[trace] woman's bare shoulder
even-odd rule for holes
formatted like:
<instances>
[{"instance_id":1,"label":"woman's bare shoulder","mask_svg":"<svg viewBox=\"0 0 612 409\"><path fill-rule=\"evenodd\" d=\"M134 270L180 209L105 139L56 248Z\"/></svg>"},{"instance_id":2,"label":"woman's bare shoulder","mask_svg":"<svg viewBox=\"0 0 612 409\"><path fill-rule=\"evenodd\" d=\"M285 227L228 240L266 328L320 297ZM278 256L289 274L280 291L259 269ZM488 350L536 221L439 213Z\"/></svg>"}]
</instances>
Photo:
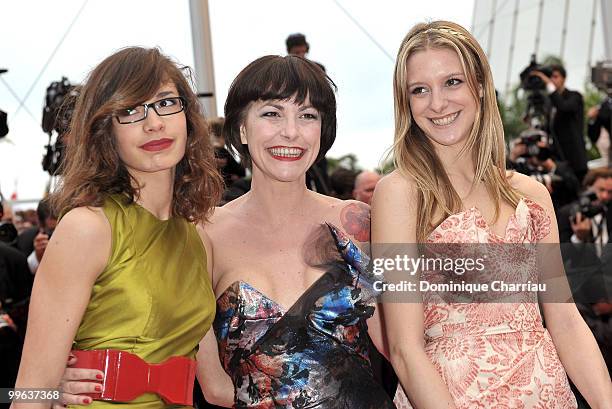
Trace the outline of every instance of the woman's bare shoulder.
<instances>
[{"instance_id":1,"label":"woman's bare shoulder","mask_svg":"<svg viewBox=\"0 0 612 409\"><path fill-rule=\"evenodd\" d=\"M543 206L552 206L550 194L546 186L534 179L526 175L521 174L512 170L511 172L508 172L508 180L511 186L518 191L521 195L530 200Z\"/></svg>"},{"instance_id":2,"label":"woman's bare shoulder","mask_svg":"<svg viewBox=\"0 0 612 409\"><path fill-rule=\"evenodd\" d=\"M108 235L109 238L111 233L109 222L101 207L88 207L85 206L72 209L63 216L58 224L58 228L76 234L83 236L98 237L102 235Z\"/></svg>"},{"instance_id":3,"label":"woman's bare shoulder","mask_svg":"<svg viewBox=\"0 0 612 409\"><path fill-rule=\"evenodd\" d=\"M396 170L381 179L376 186L372 201L372 211L383 209L386 211L393 209L400 208L404 212L406 207L414 207L416 200L418 188L416 181L411 177L403 174Z\"/></svg>"},{"instance_id":4,"label":"woman's bare shoulder","mask_svg":"<svg viewBox=\"0 0 612 409\"><path fill-rule=\"evenodd\" d=\"M398 170L394 170L394 171L384 176L377 184L375 190L375 194L378 193L378 196L385 195L383 196L391 195L396 196L399 194L413 196L417 189L417 184L414 178L399 172Z\"/></svg>"}]
</instances>

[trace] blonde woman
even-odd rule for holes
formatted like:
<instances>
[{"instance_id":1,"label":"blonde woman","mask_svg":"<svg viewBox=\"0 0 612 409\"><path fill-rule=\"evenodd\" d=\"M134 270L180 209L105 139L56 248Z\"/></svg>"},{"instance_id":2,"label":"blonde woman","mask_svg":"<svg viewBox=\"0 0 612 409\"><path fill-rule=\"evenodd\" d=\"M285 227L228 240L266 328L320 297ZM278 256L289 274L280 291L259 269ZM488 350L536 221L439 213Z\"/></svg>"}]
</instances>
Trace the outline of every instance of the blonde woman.
<instances>
[{"instance_id":1,"label":"blonde woman","mask_svg":"<svg viewBox=\"0 0 612 409\"><path fill-rule=\"evenodd\" d=\"M490 69L485 54L472 36L463 27L450 22L436 21L415 26L404 39L398 54L394 78L395 112L396 125L394 151L396 170L378 183L372 205L372 244L389 243L559 243L552 202L545 187L529 177L506 172L503 132ZM566 372L593 408L612 407L612 391L607 370L593 337L572 303L543 303L542 308L546 324L544 329L537 302L495 304L477 303L428 302L427 294L423 294L423 302L384 304L384 313L392 363L411 403L417 408L472 408L476 407L569 408L577 407L566 377ZM395 399L400 407L409 405L405 399Z\"/></svg>"}]
</instances>

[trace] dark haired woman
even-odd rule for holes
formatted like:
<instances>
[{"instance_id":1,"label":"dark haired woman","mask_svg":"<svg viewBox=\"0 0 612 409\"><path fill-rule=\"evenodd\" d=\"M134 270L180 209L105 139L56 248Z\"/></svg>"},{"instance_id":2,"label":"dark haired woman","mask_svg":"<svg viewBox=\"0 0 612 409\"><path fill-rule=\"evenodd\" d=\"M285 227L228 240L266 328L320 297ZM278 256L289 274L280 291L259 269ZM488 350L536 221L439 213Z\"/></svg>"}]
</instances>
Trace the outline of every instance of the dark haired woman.
<instances>
[{"instance_id":1,"label":"dark haired woman","mask_svg":"<svg viewBox=\"0 0 612 409\"><path fill-rule=\"evenodd\" d=\"M181 70L158 50L133 47L121 50L107 58L92 71L82 89L72 118L62 184L52 201L62 216L36 275L22 360L16 388L57 388L70 350L107 350L111 353L127 352L136 356L137 366L164 362L172 357L183 357L181 369L171 371L172 376L189 376L190 364L185 359L194 359L197 345L213 321L214 299L206 269L206 254L194 223L204 221L221 194L221 180L216 172L205 121L200 113L197 99ZM158 407L163 404L159 393L145 393L128 400L135 407ZM147 384L146 372L137 376L121 372L120 383ZM125 371L124 361L108 371ZM96 401L95 406L110 406L111 402Z\"/></svg>"},{"instance_id":2,"label":"dark haired woman","mask_svg":"<svg viewBox=\"0 0 612 409\"><path fill-rule=\"evenodd\" d=\"M393 408L391 400L374 379L368 357L368 320L374 313L376 299L371 277L365 270L367 256L355 245L369 242L369 208L360 202L339 200L307 190L305 183L306 171L327 152L336 137L336 104L333 83L316 64L295 56L265 56L251 63L234 80L226 100L224 132L226 139L252 169L252 187L248 193L216 210L206 230L214 253L213 286L218 297L214 326L218 347L210 333L203 343L198 358L205 366L200 381L207 398L219 404L253 408ZM381 338L375 321L370 332L378 346ZM227 396L228 374L235 388ZM212 359L217 352L222 360Z\"/></svg>"}]
</instances>

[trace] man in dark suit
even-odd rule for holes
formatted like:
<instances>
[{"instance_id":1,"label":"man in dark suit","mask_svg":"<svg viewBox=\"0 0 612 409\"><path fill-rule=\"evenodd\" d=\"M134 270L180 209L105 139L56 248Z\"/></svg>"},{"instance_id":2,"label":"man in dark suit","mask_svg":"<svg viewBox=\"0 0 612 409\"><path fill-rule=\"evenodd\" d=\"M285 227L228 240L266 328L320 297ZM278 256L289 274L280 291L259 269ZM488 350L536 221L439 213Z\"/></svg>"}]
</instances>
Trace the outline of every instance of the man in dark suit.
<instances>
[{"instance_id":1,"label":"man in dark suit","mask_svg":"<svg viewBox=\"0 0 612 409\"><path fill-rule=\"evenodd\" d=\"M27 300L29 299L33 283L33 277L29 270L25 256L8 244L0 242L0 302L5 310L15 322L20 330L25 330L25 326L27 313Z\"/></svg>"},{"instance_id":2,"label":"man in dark suit","mask_svg":"<svg viewBox=\"0 0 612 409\"><path fill-rule=\"evenodd\" d=\"M550 77L536 70L532 74L539 77L545 82L552 108L551 116L550 131L563 156L563 160L567 161L576 174L578 180L582 180L587 171L587 157L583 135L584 125L584 105L582 96L579 92L565 89L566 71L562 65L551 65L552 73Z\"/></svg>"},{"instance_id":3,"label":"man in dark suit","mask_svg":"<svg viewBox=\"0 0 612 409\"><path fill-rule=\"evenodd\" d=\"M562 253L568 280L578 309L594 336L610 371L612 369L612 285L612 247L610 237L612 233L612 169L606 168L591 169L585 177L583 183L587 193L594 193L594 200L585 200L589 204L585 207L576 202L561 208L557 215ZM589 408L585 400L574 387L574 391L580 408ZM590 210L595 210L587 218L580 210Z\"/></svg>"},{"instance_id":4,"label":"man in dark suit","mask_svg":"<svg viewBox=\"0 0 612 409\"><path fill-rule=\"evenodd\" d=\"M596 143L599 138L602 127L611 135L612 113L612 96L608 96L599 106L595 106L590 108L587 113L588 123L588 135L592 142Z\"/></svg>"},{"instance_id":5,"label":"man in dark suit","mask_svg":"<svg viewBox=\"0 0 612 409\"><path fill-rule=\"evenodd\" d=\"M55 228L57 223L57 218L53 213L49 203L47 199L44 199L39 202L37 209L37 214L39 222L39 226L28 229L22 232L17 238L15 245L20 251L26 255L31 273L35 274L46 249L49 239Z\"/></svg>"},{"instance_id":6,"label":"man in dark suit","mask_svg":"<svg viewBox=\"0 0 612 409\"><path fill-rule=\"evenodd\" d=\"M21 350L26 328L29 299L32 287L32 276L28 268L25 256L8 244L0 242L0 359L2 369L0 371L0 386L13 388L16 378L21 354Z\"/></svg>"},{"instance_id":7,"label":"man in dark suit","mask_svg":"<svg viewBox=\"0 0 612 409\"><path fill-rule=\"evenodd\" d=\"M578 210L576 202L561 208L558 213L559 234L561 243L599 243L604 245L609 242L609 234L612 234L612 204L612 169L608 168L599 168L590 170L584 179L583 184L587 192L591 192L595 194L596 200L593 204L603 206L603 211L592 217L584 217Z\"/></svg>"}]
</instances>

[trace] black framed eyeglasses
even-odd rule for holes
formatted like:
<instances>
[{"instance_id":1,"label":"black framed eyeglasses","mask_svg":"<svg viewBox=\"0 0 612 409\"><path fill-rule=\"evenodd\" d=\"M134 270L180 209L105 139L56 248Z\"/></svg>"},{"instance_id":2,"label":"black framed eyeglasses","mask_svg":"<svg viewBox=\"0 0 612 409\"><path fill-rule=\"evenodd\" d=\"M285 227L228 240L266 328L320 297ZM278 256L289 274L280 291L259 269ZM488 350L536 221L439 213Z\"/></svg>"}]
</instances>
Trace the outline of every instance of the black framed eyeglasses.
<instances>
[{"instance_id":1,"label":"black framed eyeglasses","mask_svg":"<svg viewBox=\"0 0 612 409\"><path fill-rule=\"evenodd\" d=\"M117 121L121 124L129 124L141 121L147 117L149 108L151 108L160 116L166 116L176 114L184 110L185 106L185 100L181 97L169 97L171 98L166 98L146 104L139 105L122 111L116 115Z\"/></svg>"}]
</instances>

